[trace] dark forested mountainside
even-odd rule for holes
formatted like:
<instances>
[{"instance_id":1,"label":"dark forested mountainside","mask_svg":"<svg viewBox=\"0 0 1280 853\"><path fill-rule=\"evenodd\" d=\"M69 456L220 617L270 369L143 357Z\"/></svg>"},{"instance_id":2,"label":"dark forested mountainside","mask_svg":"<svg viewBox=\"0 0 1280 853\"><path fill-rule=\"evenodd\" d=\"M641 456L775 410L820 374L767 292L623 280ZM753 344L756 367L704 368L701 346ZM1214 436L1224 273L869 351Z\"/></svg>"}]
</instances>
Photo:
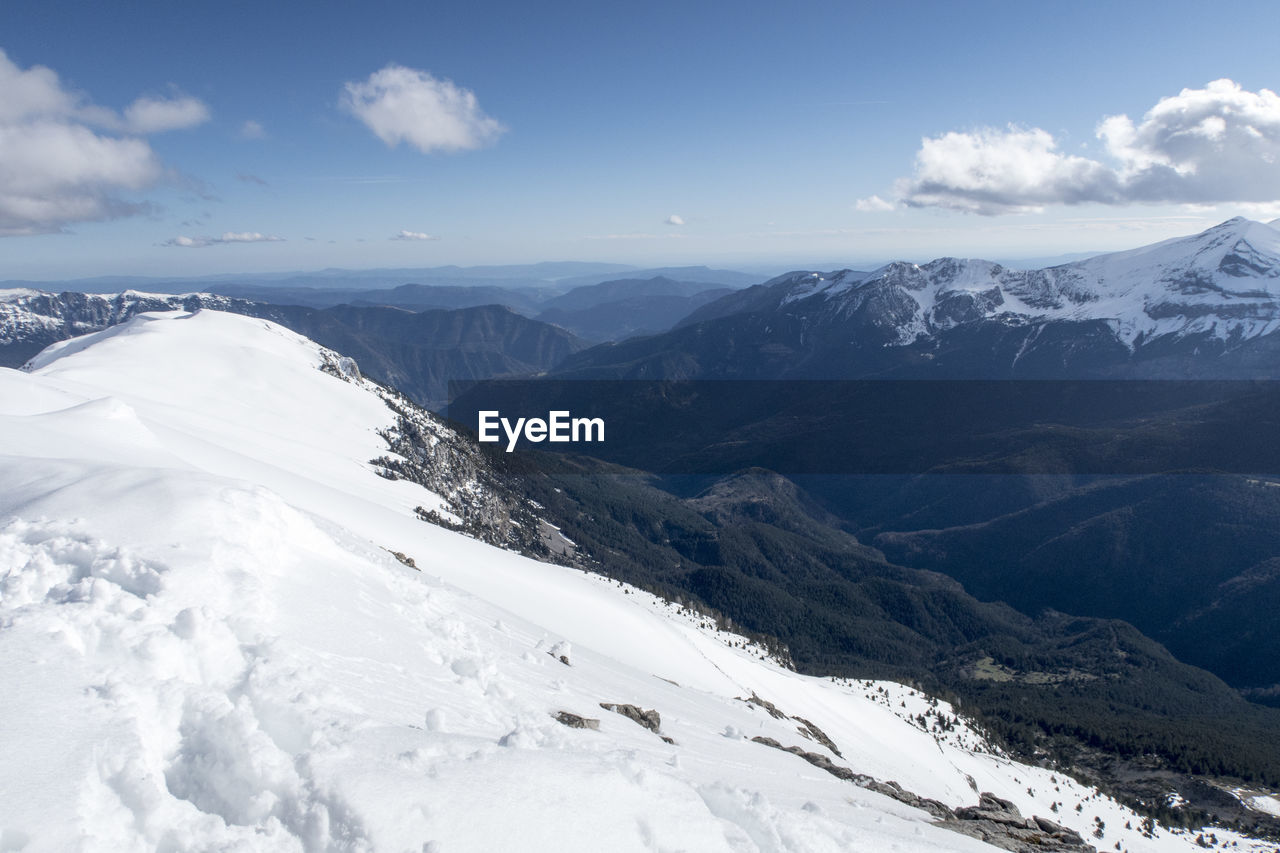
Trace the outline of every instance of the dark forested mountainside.
<instances>
[{"instance_id":1,"label":"dark forested mountainside","mask_svg":"<svg viewBox=\"0 0 1280 853\"><path fill-rule=\"evenodd\" d=\"M271 307L266 316L332 349L351 355L371 377L396 387L416 401L436 410L448 401L448 382L540 373L587 345L565 330L527 318L505 308L493 305L449 311L408 312L392 308L345 306L317 310Z\"/></svg>"},{"instance_id":2,"label":"dark forested mountainside","mask_svg":"<svg viewBox=\"0 0 1280 853\"><path fill-rule=\"evenodd\" d=\"M551 309L540 312L536 318L562 327L587 340L600 341L624 340L631 337L661 333L698 306L714 300L727 291L717 289L690 296L636 296L577 310Z\"/></svg>"},{"instance_id":3,"label":"dark forested mountainside","mask_svg":"<svg viewBox=\"0 0 1280 853\"><path fill-rule=\"evenodd\" d=\"M1048 609L1126 620L1164 644L1181 659L1214 672L1237 688L1262 692L1280 683L1280 641L1276 621L1280 594L1280 484L1271 478L1185 474L1131 479L1109 478L982 521L933 529L902 530L902 519L883 522L890 528L870 540L894 562L943 571L961 581L970 592L985 600L1002 600L1029 614Z\"/></svg>"},{"instance_id":4,"label":"dark forested mountainside","mask_svg":"<svg viewBox=\"0 0 1280 853\"><path fill-rule=\"evenodd\" d=\"M1183 663L1125 621L1071 616L1053 609L1029 615L1005 604L984 602L944 574L899 566L840 529L840 522L794 482L762 470L721 478L660 479L585 459L555 458L549 470L525 469L521 486L576 545L583 565L712 612L736 629L780 642L801 671L919 682L952 696L1025 756L1072 765L1087 764L1135 800L1147 795L1151 786L1180 789L1188 776L1209 775L1280 784L1280 750L1272 738L1280 712L1250 703L1214 675Z\"/></svg>"}]
</instances>

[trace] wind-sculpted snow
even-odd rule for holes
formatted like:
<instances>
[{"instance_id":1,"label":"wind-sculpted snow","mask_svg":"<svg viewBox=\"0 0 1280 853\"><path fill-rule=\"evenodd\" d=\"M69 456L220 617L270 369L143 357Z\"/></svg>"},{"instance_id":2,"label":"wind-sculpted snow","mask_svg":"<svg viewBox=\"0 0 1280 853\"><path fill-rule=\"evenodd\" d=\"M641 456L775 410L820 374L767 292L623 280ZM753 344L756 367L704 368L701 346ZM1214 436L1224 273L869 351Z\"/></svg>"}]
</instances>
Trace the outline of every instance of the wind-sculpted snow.
<instances>
[{"instance_id":1,"label":"wind-sculpted snow","mask_svg":"<svg viewBox=\"0 0 1280 853\"><path fill-rule=\"evenodd\" d=\"M764 658L763 651L688 611L600 576L536 562L418 520L415 508L443 500L412 481L385 479L371 464L396 416L366 381L322 370L335 356L269 322L203 311L145 315L89 342L49 350L30 374L0 369L0 726L0 846L7 850L563 851L630 850L767 851L980 851L992 847L943 826L887 783L957 810L990 791L1022 812L1065 824L1099 847L1145 850L1195 849L1192 836L1160 828L1146 838L1136 815L1067 777L1010 762L948 706L902 685L803 677ZM657 711L657 733L601 704ZM1271 849L1229 833L1217 833L1245 850ZM801 754L850 771L843 779ZM597 721L595 728L564 725L574 718Z\"/></svg>"}]
</instances>

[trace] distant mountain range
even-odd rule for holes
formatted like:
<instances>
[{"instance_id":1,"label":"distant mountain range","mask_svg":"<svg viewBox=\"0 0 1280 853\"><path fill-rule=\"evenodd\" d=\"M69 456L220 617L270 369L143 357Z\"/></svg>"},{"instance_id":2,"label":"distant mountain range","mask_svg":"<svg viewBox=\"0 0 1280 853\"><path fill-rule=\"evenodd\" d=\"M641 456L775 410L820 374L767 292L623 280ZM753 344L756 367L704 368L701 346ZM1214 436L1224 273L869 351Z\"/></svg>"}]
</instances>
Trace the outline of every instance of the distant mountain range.
<instances>
[{"instance_id":1,"label":"distant mountain range","mask_svg":"<svg viewBox=\"0 0 1280 853\"><path fill-rule=\"evenodd\" d=\"M289 288L361 290L390 287L417 280L430 280L445 283L462 281L483 283L487 280L501 281L512 287L550 284L563 279L585 278L597 281L634 271L634 267L622 264L583 262L546 262L526 265L492 265L465 267L453 265L422 268L383 268L360 270L333 268L307 272L301 271L221 274L193 277L103 276L60 281L11 280L0 282L2 288L27 287L48 290L63 290L90 293L111 293L129 289L157 292L185 292L208 291L216 287L263 286Z\"/></svg>"},{"instance_id":2,"label":"distant mountain range","mask_svg":"<svg viewBox=\"0 0 1280 853\"><path fill-rule=\"evenodd\" d=\"M503 305L524 316L554 323L585 339L600 342L665 331L695 309L737 289L757 282L759 278L745 273L696 267L637 270L626 278L616 278L616 270L558 278L533 278L523 275L536 267L480 267L380 271L375 275L318 278L307 276L274 280L182 281L181 291L197 290L259 302L325 308L342 304L393 307L414 311L469 308L485 305ZM551 270L559 271L562 265L552 265Z\"/></svg>"},{"instance_id":3,"label":"distant mountain range","mask_svg":"<svg viewBox=\"0 0 1280 853\"><path fill-rule=\"evenodd\" d=\"M561 367L564 376L650 378L855 378L888 377L989 378L1144 377L1148 378L1257 377L1279 375L1280 330L1280 231L1273 225L1236 218L1197 235L1039 270L1011 270L989 261L942 258L923 265L895 262L873 271L793 272L702 306L664 335L588 350Z\"/></svg>"},{"instance_id":4,"label":"distant mountain range","mask_svg":"<svg viewBox=\"0 0 1280 853\"><path fill-rule=\"evenodd\" d=\"M540 304L536 318L565 328L586 339L600 341L621 340L635 336L660 333L670 328L694 310L734 292L731 288L710 286L702 282L676 280L662 276L646 279L623 279L581 286Z\"/></svg>"},{"instance_id":5,"label":"distant mountain range","mask_svg":"<svg viewBox=\"0 0 1280 853\"><path fill-rule=\"evenodd\" d=\"M731 287L742 287L757 283L765 276L702 266L668 267L645 269L623 264L584 262L547 262L523 265L445 266L422 268L382 268L366 270L331 269L309 272L243 273L187 277L107 276L55 281L12 280L0 281L0 289L24 288L91 293L114 293L129 289L153 292L211 292L269 301L262 292L292 292L333 291L334 295L391 289L404 284L469 287L496 286L514 290L542 288L557 293L613 279L665 277ZM322 294L310 293L314 298L325 298Z\"/></svg>"},{"instance_id":6,"label":"distant mountain range","mask_svg":"<svg viewBox=\"0 0 1280 853\"><path fill-rule=\"evenodd\" d=\"M762 277L737 271L696 266L643 269L617 264L559 262L527 265L350 270L333 269L310 273L279 273L179 278L112 276L58 282L0 281L0 289L111 295L129 291L163 294L205 293L257 303L325 309L340 305L393 307L411 311L450 310L499 305L527 317L552 323L589 342L613 341L666 331L690 312L738 288L756 284Z\"/></svg>"}]
</instances>

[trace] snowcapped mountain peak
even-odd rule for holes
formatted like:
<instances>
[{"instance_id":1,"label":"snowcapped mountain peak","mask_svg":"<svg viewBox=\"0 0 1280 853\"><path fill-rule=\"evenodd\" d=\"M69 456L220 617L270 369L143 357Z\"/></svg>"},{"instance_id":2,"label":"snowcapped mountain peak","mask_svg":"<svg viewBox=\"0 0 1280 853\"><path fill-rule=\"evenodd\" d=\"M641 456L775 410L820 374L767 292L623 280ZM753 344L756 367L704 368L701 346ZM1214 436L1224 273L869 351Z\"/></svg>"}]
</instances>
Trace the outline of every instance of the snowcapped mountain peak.
<instances>
[{"instance_id":1,"label":"snowcapped mountain peak","mask_svg":"<svg viewBox=\"0 0 1280 853\"><path fill-rule=\"evenodd\" d=\"M908 344L964 323L993 320L1017 326L1057 321L1100 321L1111 327L1121 342L1130 348L1160 337L1202 335L1224 340L1246 340L1280 329L1280 229L1238 216L1194 235L1039 270L1011 269L987 260L942 257L921 265L897 260L866 274L841 272L792 275L775 284L784 291L779 302L790 310L835 317L861 316L875 327L892 326L898 331L884 341L890 345Z\"/></svg>"},{"instance_id":2,"label":"snowcapped mountain peak","mask_svg":"<svg viewBox=\"0 0 1280 853\"><path fill-rule=\"evenodd\" d=\"M790 284L782 302L792 302L818 295L828 298L834 294L842 291L855 284L860 274L846 269L827 273L813 272L798 273L786 278Z\"/></svg>"},{"instance_id":3,"label":"snowcapped mountain peak","mask_svg":"<svg viewBox=\"0 0 1280 853\"><path fill-rule=\"evenodd\" d=\"M1190 237L1172 239L1136 249L1097 256L1065 267L1089 267L1113 275L1149 269L1154 272L1165 273L1180 270L1193 270L1211 272L1222 269L1230 275L1248 275L1232 266L1232 256L1238 253L1269 261L1254 268L1253 272L1264 277L1275 277L1280 263L1280 232L1268 225L1241 217L1235 217Z\"/></svg>"},{"instance_id":4,"label":"snowcapped mountain peak","mask_svg":"<svg viewBox=\"0 0 1280 853\"><path fill-rule=\"evenodd\" d=\"M1190 237L1170 240L1126 252L1112 253L1056 268L1062 279L1069 280L1099 297L1089 311L1077 312L1079 316L1117 321L1122 340L1132 346L1140 336L1148 340L1163 336L1205 335L1223 340L1252 338L1275 331L1280 324L1280 232L1265 224L1237 217Z\"/></svg>"}]
</instances>

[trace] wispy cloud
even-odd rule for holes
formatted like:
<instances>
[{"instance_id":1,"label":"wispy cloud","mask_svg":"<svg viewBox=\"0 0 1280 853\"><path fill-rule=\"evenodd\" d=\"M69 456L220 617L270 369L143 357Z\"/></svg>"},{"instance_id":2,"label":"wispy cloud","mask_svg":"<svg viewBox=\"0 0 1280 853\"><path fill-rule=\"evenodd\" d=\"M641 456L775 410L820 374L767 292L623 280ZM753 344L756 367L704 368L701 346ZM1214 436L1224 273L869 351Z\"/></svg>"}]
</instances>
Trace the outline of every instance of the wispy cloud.
<instances>
[{"instance_id":1,"label":"wispy cloud","mask_svg":"<svg viewBox=\"0 0 1280 853\"><path fill-rule=\"evenodd\" d=\"M189 237L180 235L163 242L161 246L184 248L204 248L217 245L244 243L275 242L285 242L284 238L272 235L265 235L259 232L225 232L220 236Z\"/></svg>"},{"instance_id":2,"label":"wispy cloud","mask_svg":"<svg viewBox=\"0 0 1280 853\"><path fill-rule=\"evenodd\" d=\"M912 176L896 184L897 198L911 207L940 207L987 215L1036 210L1049 205L1091 203L1115 205L1150 202L1210 204L1233 202L1271 203L1280 197L1280 97L1268 89L1250 92L1231 80L1220 79L1201 89L1183 89L1179 94L1162 99L1137 122L1124 115L1106 116L1095 129L1109 161L1062 153L1054 136L1043 129L1016 127L949 133L923 140Z\"/></svg>"},{"instance_id":3,"label":"wispy cloud","mask_svg":"<svg viewBox=\"0 0 1280 853\"><path fill-rule=\"evenodd\" d=\"M255 185L265 187L269 186L268 182L259 176L249 173L238 173L236 177L241 182Z\"/></svg>"},{"instance_id":4,"label":"wispy cloud","mask_svg":"<svg viewBox=\"0 0 1280 853\"><path fill-rule=\"evenodd\" d=\"M214 244L213 238L205 237L191 237L179 235L164 242L160 245L170 247L193 248L203 248Z\"/></svg>"},{"instance_id":5,"label":"wispy cloud","mask_svg":"<svg viewBox=\"0 0 1280 853\"><path fill-rule=\"evenodd\" d=\"M258 140L266 138L267 134L265 128L260 122L251 119L243 122L239 130L238 134L241 139L252 140Z\"/></svg>"},{"instance_id":6,"label":"wispy cloud","mask_svg":"<svg viewBox=\"0 0 1280 853\"><path fill-rule=\"evenodd\" d=\"M216 241L223 243L242 243L265 242L284 242L284 238L278 236L264 235L258 232L226 232Z\"/></svg>"},{"instance_id":7,"label":"wispy cloud","mask_svg":"<svg viewBox=\"0 0 1280 853\"><path fill-rule=\"evenodd\" d=\"M389 238L390 240L405 241L433 241L438 240L441 238L422 232L417 232L405 230L401 230L399 233Z\"/></svg>"},{"instance_id":8,"label":"wispy cloud","mask_svg":"<svg viewBox=\"0 0 1280 853\"><path fill-rule=\"evenodd\" d=\"M1244 214L1256 219L1266 220L1280 217L1280 200L1271 202L1243 203L1232 205L1233 208Z\"/></svg>"},{"instance_id":9,"label":"wispy cloud","mask_svg":"<svg viewBox=\"0 0 1280 853\"><path fill-rule=\"evenodd\" d=\"M490 144L506 130L503 125L483 112L474 93L427 72L392 64L374 73L365 80L345 83L341 99L341 106L360 120L390 148L404 142L423 152L472 150Z\"/></svg>"},{"instance_id":10,"label":"wispy cloud","mask_svg":"<svg viewBox=\"0 0 1280 853\"><path fill-rule=\"evenodd\" d=\"M191 128L207 122L210 118L210 111L202 101L191 96L177 95L171 98L140 97L125 109L123 126L127 131L138 134L149 134Z\"/></svg>"},{"instance_id":11,"label":"wispy cloud","mask_svg":"<svg viewBox=\"0 0 1280 853\"><path fill-rule=\"evenodd\" d=\"M665 224L673 226L684 226L686 223L682 217L676 214L672 214L665 219Z\"/></svg>"},{"instance_id":12,"label":"wispy cloud","mask_svg":"<svg viewBox=\"0 0 1280 853\"><path fill-rule=\"evenodd\" d=\"M897 208L895 204L882 198L878 195L873 195L866 198L856 200L854 206L857 211L862 212L878 212L891 211Z\"/></svg>"}]
</instances>

